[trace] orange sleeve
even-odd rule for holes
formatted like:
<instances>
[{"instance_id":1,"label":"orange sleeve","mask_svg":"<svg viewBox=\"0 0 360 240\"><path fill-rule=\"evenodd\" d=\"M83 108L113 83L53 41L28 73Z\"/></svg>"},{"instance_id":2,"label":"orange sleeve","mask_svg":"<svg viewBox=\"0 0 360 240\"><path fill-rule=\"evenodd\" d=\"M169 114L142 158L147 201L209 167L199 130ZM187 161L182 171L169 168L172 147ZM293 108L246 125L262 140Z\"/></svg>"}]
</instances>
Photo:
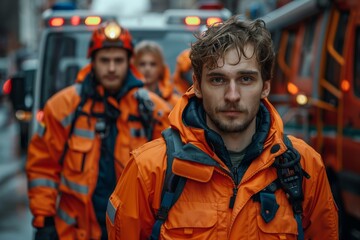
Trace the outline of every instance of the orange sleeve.
<instances>
[{"instance_id":1,"label":"orange sleeve","mask_svg":"<svg viewBox=\"0 0 360 240\"><path fill-rule=\"evenodd\" d=\"M59 163L59 159L61 155L65 140L64 129L61 125L55 118L52 113L52 109L47 105L44 110L44 120L39 126L29 145L28 152L28 157L26 165L26 170L28 181L28 192L30 203L30 208L34 218L33 225L36 227L42 227L43 225L44 216L54 216L56 213L56 202L58 194L58 187L60 180L60 172L62 167Z\"/></svg>"},{"instance_id":2,"label":"orange sleeve","mask_svg":"<svg viewBox=\"0 0 360 240\"><path fill-rule=\"evenodd\" d=\"M331 189L329 184L324 166L316 171L314 171L310 174L311 178L312 184L308 190L304 193L305 199L305 203L303 223L304 227L305 239L322 239L337 240L339 236L338 227L338 210L332 195Z\"/></svg>"},{"instance_id":3,"label":"orange sleeve","mask_svg":"<svg viewBox=\"0 0 360 240\"><path fill-rule=\"evenodd\" d=\"M338 211L333 197L323 161L319 153L318 153L302 140L289 136L290 139L294 146L302 156L301 163L302 168L310 175L310 179L303 178L303 189L304 199L303 206L302 223L304 231L304 235L305 239L325 239L334 240L339 238L338 234Z\"/></svg>"},{"instance_id":4,"label":"orange sleeve","mask_svg":"<svg viewBox=\"0 0 360 240\"><path fill-rule=\"evenodd\" d=\"M170 126L170 122L169 121L168 116L171 110L170 105L164 100L155 94L156 93L149 92L151 98L155 106L154 109L153 116L156 121L155 124L153 132L153 139L155 139L161 137L161 133L162 131Z\"/></svg>"},{"instance_id":5,"label":"orange sleeve","mask_svg":"<svg viewBox=\"0 0 360 240\"><path fill-rule=\"evenodd\" d=\"M110 197L107 209L107 217L106 217L108 236L108 240L133 239L148 239L151 232L152 226L155 220L152 210L148 201L150 194L146 187L135 160L132 158L126 167L118 182L116 187L113 193Z\"/></svg>"}]
</instances>

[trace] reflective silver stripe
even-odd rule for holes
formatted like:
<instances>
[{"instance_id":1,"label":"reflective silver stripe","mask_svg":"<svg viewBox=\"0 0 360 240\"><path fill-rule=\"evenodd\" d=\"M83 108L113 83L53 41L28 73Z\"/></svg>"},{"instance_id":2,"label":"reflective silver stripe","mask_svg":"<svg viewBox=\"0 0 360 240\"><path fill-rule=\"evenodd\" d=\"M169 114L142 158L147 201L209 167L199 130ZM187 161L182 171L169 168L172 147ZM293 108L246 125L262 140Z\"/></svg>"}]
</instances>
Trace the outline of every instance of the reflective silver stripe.
<instances>
[{"instance_id":1,"label":"reflective silver stripe","mask_svg":"<svg viewBox=\"0 0 360 240\"><path fill-rule=\"evenodd\" d=\"M40 136L38 137L43 137L45 132L45 126L39 123L37 125L37 134Z\"/></svg>"},{"instance_id":2,"label":"reflective silver stripe","mask_svg":"<svg viewBox=\"0 0 360 240\"><path fill-rule=\"evenodd\" d=\"M67 116L61 121L62 126L65 128L71 124L75 116L75 113L76 109L75 111L71 113ZM82 84L77 83L76 85L75 83L75 88L78 95L80 95L82 87Z\"/></svg>"},{"instance_id":3,"label":"reflective silver stripe","mask_svg":"<svg viewBox=\"0 0 360 240\"><path fill-rule=\"evenodd\" d=\"M139 129L135 128L131 128L130 131L132 137L146 137L146 134L144 129L143 128Z\"/></svg>"},{"instance_id":4,"label":"reflective silver stripe","mask_svg":"<svg viewBox=\"0 0 360 240\"><path fill-rule=\"evenodd\" d=\"M76 219L67 214L65 211L59 208L57 212L58 217L68 224L69 225L75 225L76 223Z\"/></svg>"},{"instance_id":5,"label":"reflective silver stripe","mask_svg":"<svg viewBox=\"0 0 360 240\"><path fill-rule=\"evenodd\" d=\"M88 192L88 186L81 185L71 181L67 179L66 179L63 175L61 180L63 184L72 190L78 193L83 194L87 194Z\"/></svg>"},{"instance_id":6,"label":"reflective silver stripe","mask_svg":"<svg viewBox=\"0 0 360 240\"><path fill-rule=\"evenodd\" d=\"M113 206L111 201L109 199L107 207L107 214L112 224L114 225L115 219L116 208Z\"/></svg>"},{"instance_id":7,"label":"reflective silver stripe","mask_svg":"<svg viewBox=\"0 0 360 240\"><path fill-rule=\"evenodd\" d=\"M82 129L78 128L74 128L73 136L74 135L79 136L84 138L93 139L94 139L95 136L95 132L92 130Z\"/></svg>"},{"instance_id":8,"label":"reflective silver stripe","mask_svg":"<svg viewBox=\"0 0 360 240\"><path fill-rule=\"evenodd\" d=\"M61 122L62 126L65 128L71 124L75 116L75 113L74 112L70 114L64 118Z\"/></svg>"},{"instance_id":9,"label":"reflective silver stripe","mask_svg":"<svg viewBox=\"0 0 360 240\"><path fill-rule=\"evenodd\" d=\"M30 181L28 185L29 189L36 187L50 187L56 189L58 188L58 184L55 182L49 179L44 179L40 178L38 179L34 179Z\"/></svg>"},{"instance_id":10,"label":"reflective silver stripe","mask_svg":"<svg viewBox=\"0 0 360 240\"><path fill-rule=\"evenodd\" d=\"M80 96L82 88L82 84L78 83L76 83L75 86L76 91L79 96Z\"/></svg>"}]
</instances>

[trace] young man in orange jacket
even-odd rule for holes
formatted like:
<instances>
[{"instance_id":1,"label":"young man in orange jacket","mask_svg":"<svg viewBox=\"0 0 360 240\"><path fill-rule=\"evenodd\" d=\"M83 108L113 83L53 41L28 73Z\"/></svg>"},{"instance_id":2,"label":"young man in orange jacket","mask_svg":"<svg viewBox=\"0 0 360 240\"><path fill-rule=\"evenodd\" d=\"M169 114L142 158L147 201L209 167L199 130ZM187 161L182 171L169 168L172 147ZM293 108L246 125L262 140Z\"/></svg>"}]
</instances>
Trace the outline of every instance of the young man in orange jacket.
<instances>
[{"instance_id":1,"label":"young man in orange jacket","mask_svg":"<svg viewBox=\"0 0 360 240\"><path fill-rule=\"evenodd\" d=\"M163 54L161 46L156 43L157 42L144 40L136 45L134 50L135 54L134 59L134 63L137 68L142 75L143 73L145 87L149 90L157 94L167 102L168 102L171 108L176 104L180 97L180 95L174 90L174 86L171 80L171 76L169 67L165 63Z\"/></svg>"},{"instance_id":2,"label":"young man in orange jacket","mask_svg":"<svg viewBox=\"0 0 360 240\"><path fill-rule=\"evenodd\" d=\"M193 79L194 85L185 94L169 115L171 128L163 132L164 137L146 144L133 152L132 157L110 198L107 213L107 224L109 239L162 239L267 239L310 239L314 240L327 239L338 239L338 216L321 156L303 141L292 136L284 137L283 124L279 115L268 100L274 60L274 53L270 34L261 20L244 21L235 16L221 24L209 27L191 47L190 57L194 71ZM179 185L184 189L179 192ZM167 172L170 168L172 175Z\"/></svg>"},{"instance_id":3,"label":"young man in orange jacket","mask_svg":"<svg viewBox=\"0 0 360 240\"><path fill-rule=\"evenodd\" d=\"M76 84L66 88L55 95L48 101L44 109L44 118L30 144L28 152L28 159L26 167L29 185L30 208L34 216L33 225L37 230L35 240L54 239L66 240L79 239L107 239L105 216L108 199L115 187L117 181L130 157L130 151L150 140L161 136L161 131L170 125L167 117L170 110L165 101L143 88L143 82L137 77L140 76L130 64L130 59L133 52L132 38L127 30L114 21L110 21L103 24L93 32L87 55L91 60L91 64L83 69L79 74Z\"/></svg>"}]
</instances>

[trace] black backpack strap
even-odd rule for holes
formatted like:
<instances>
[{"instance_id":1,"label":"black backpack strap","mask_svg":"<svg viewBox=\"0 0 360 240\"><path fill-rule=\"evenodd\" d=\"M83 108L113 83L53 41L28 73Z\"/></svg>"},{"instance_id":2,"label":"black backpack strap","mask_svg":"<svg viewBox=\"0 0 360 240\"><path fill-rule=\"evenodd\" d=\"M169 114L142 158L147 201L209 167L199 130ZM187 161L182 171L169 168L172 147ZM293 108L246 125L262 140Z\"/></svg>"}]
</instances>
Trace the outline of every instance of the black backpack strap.
<instances>
[{"instance_id":1,"label":"black backpack strap","mask_svg":"<svg viewBox=\"0 0 360 240\"><path fill-rule=\"evenodd\" d=\"M309 174L305 172L302 168L300 161L300 155L298 151L293 147L291 142L287 135L284 135L284 143L286 144L287 148L286 152L279 156L275 160L274 165L277 170L278 180L277 182L282 189L284 190L293 209L294 214L298 227L298 240L303 240L304 238L301 215L303 211L302 207L302 203L304 199L302 187L302 183L303 177L310 178Z\"/></svg>"},{"instance_id":2,"label":"black backpack strap","mask_svg":"<svg viewBox=\"0 0 360 240\"><path fill-rule=\"evenodd\" d=\"M153 226L152 232L150 238L151 240L155 240L159 239L160 231L162 225L166 220L168 216L168 212L178 199L183 191L187 179L174 174L172 171L172 166L174 158L173 153L179 150L183 145L180 138L178 131L168 128L162 132L162 135L165 140L167 149L166 151L167 155L167 165L162 192L162 196L161 203L160 207L156 215L156 220Z\"/></svg>"},{"instance_id":3,"label":"black backpack strap","mask_svg":"<svg viewBox=\"0 0 360 240\"><path fill-rule=\"evenodd\" d=\"M64 148L59 160L60 165L63 165L64 159L66 154L68 150L68 142L67 140L70 138L74 131L76 121L79 116L84 113L83 112L82 109L86 102L87 98L86 94L84 90L84 86L82 83L78 84L75 86L78 88L79 94L81 99L80 102L76 108L73 119L72 120L68 136L66 141L65 140Z\"/></svg>"},{"instance_id":4,"label":"black backpack strap","mask_svg":"<svg viewBox=\"0 0 360 240\"><path fill-rule=\"evenodd\" d=\"M140 120L145 130L146 134L146 136L149 141L152 140L153 131L154 123L153 113L154 109L154 104L150 98L149 93L146 89L143 88L139 88L135 93L135 98L137 99L138 103L138 109L140 117Z\"/></svg>"}]
</instances>

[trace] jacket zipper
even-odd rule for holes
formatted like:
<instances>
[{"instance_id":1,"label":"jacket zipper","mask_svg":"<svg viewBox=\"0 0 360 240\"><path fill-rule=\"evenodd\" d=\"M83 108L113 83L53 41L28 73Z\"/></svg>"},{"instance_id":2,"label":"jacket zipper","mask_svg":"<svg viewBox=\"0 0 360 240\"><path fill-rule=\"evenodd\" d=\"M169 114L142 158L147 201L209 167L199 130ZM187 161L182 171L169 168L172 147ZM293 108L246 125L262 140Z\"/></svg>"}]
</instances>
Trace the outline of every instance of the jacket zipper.
<instances>
[{"instance_id":1,"label":"jacket zipper","mask_svg":"<svg viewBox=\"0 0 360 240\"><path fill-rule=\"evenodd\" d=\"M233 182L234 180L233 194L230 199L229 206L230 209L233 209L235 201L237 196L238 188L238 180L239 182L238 175L238 167L234 167L232 168Z\"/></svg>"},{"instance_id":2,"label":"jacket zipper","mask_svg":"<svg viewBox=\"0 0 360 240\"><path fill-rule=\"evenodd\" d=\"M218 172L225 176L230 177L233 183L233 194L230 199L229 206L230 209L232 209L234 205L237 196L238 188L238 180L239 182L238 175L238 167L234 167L230 173L225 169L221 167L220 168ZM214 168L217 169L219 168Z\"/></svg>"}]
</instances>

